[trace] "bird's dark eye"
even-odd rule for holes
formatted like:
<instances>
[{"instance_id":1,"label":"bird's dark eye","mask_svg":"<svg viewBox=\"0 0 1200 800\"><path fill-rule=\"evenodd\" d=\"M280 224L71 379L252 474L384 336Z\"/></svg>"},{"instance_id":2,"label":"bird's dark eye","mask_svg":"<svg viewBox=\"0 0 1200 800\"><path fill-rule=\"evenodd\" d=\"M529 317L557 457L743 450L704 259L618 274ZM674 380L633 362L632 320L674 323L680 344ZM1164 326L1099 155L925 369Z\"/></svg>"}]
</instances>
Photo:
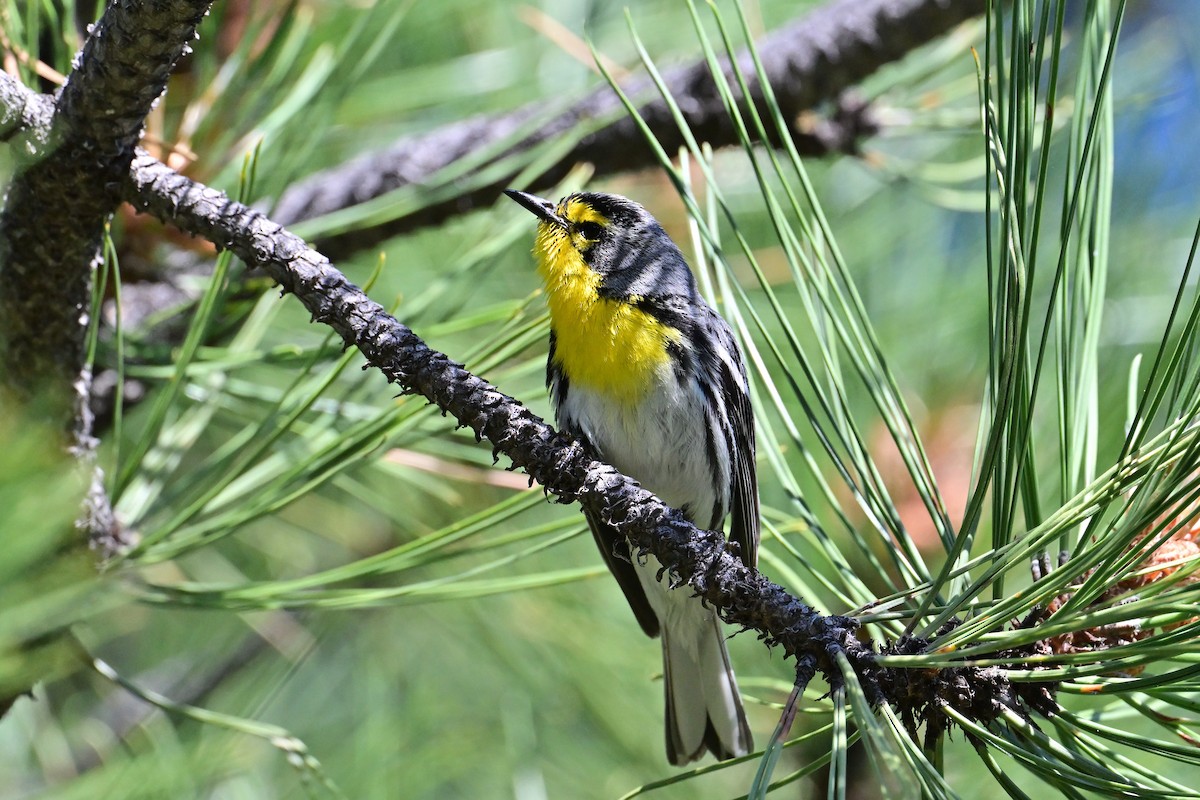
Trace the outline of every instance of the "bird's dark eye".
<instances>
[{"instance_id":1,"label":"bird's dark eye","mask_svg":"<svg viewBox=\"0 0 1200 800\"><path fill-rule=\"evenodd\" d=\"M603 232L603 226L597 222L591 221L584 221L577 224L577 230L585 239L592 240L598 240L601 236Z\"/></svg>"}]
</instances>

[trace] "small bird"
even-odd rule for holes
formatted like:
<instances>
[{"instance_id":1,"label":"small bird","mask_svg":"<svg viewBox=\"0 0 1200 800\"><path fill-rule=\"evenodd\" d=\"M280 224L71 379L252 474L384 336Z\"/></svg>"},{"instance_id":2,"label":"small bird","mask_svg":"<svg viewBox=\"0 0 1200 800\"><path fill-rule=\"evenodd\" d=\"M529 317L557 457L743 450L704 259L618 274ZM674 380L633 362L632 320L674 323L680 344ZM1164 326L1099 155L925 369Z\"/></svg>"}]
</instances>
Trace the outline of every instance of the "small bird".
<instances>
[{"instance_id":1,"label":"small bird","mask_svg":"<svg viewBox=\"0 0 1200 800\"><path fill-rule=\"evenodd\" d=\"M577 437L594 455L634 479L703 529L718 529L731 513L731 535L744 564L756 566L759 525L753 418L741 352L727 323L702 299L683 254L646 208L622 196L591 192L570 194L557 203L511 189L505 193L539 218L534 253L551 314L547 383L559 428ZM686 589L673 591L657 579L661 565L654 557L632 557L628 541L604 521L586 515L597 544L646 635L662 637L667 756L672 764L682 765L701 757L706 749L720 759L744 755L754 747L717 614Z\"/></svg>"}]
</instances>

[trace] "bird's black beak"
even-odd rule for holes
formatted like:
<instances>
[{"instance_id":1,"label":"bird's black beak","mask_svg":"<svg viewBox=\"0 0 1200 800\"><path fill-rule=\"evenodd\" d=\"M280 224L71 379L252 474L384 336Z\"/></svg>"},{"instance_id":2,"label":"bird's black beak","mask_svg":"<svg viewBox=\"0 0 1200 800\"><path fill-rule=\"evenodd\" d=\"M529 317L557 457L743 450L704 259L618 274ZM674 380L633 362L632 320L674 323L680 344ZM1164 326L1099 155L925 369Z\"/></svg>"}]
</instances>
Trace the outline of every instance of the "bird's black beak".
<instances>
[{"instance_id":1,"label":"bird's black beak","mask_svg":"<svg viewBox=\"0 0 1200 800\"><path fill-rule=\"evenodd\" d=\"M556 212L554 203L531 194L510 189L505 189L504 193L543 221L565 228L567 227L566 221L559 216Z\"/></svg>"}]
</instances>

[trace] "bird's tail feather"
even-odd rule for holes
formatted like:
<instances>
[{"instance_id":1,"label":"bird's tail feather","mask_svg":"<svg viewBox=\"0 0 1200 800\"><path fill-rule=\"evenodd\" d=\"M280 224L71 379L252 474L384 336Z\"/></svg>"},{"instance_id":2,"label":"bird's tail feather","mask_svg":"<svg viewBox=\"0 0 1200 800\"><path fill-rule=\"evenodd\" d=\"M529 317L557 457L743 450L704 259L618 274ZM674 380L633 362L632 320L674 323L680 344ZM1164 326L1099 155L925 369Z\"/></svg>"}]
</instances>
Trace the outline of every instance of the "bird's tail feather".
<instances>
[{"instance_id":1,"label":"bird's tail feather","mask_svg":"<svg viewBox=\"0 0 1200 800\"><path fill-rule=\"evenodd\" d=\"M663 625L662 634L666 710L666 747L671 764L682 765L701 757L706 749L721 760L752 752L753 742L718 618L713 613L710 624L694 629L673 630Z\"/></svg>"}]
</instances>

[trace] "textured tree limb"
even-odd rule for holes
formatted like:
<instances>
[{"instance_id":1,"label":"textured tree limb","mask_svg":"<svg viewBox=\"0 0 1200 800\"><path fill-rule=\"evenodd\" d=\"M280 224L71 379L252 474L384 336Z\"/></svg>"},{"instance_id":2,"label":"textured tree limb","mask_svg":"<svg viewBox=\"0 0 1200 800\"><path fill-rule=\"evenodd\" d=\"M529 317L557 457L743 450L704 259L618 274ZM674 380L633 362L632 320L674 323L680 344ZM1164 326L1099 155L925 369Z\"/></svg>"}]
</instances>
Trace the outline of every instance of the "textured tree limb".
<instances>
[{"instance_id":1,"label":"textured tree limb","mask_svg":"<svg viewBox=\"0 0 1200 800\"><path fill-rule=\"evenodd\" d=\"M146 114L163 90L172 67L185 50L210 2L198 0L150 3L114 0L93 29L52 111L49 130L26 141L34 150L13 149L20 159L0 220L0 329L5 379L18 392L27 393L43 387L50 375L52 393L66 395L62 388L76 383L82 366L91 278L105 222L120 201L118 188L126 177ZM27 114L44 116L44 105L27 106Z\"/></svg>"},{"instance_id":2,"label":"textured tree limb","mask_svg":"<svg viewBox=\"0 0 1200 800\"><path fill-rule=\"evenodd\" d=\"M939 706L949 705L976 720L993 720L1010 708L1026 715L1031 708L1047 713L1055 708L1051 689L1043 685L1010 683L1000 670L968 667L910 672L879 666L871 645L856 639L857 621L845 616L823 615L746 565L729 549L722 532L702 531L617 470L592 458L576 441L558 432L515 400L430 347L336 270L327 258L263 214L183 176L144 153L138 153L126 189L126 199L140 209L233 252L251 266L261 268L309 309L314 321L326 323L405 393L420 394L505 455L562 502L575 502L626 534L637 552L655 555L678 590L690 590L716 609L726 622L756 631L765 642L798 660L798 679L819 670L834 688L843 681L836 657L845 655L872 702L892 701L913 727L931 717ZM895 654L922 652L927 642L911 637L884 648Z\"/></svg>"},{"instance_id":3,"label":"textured tree limb","mask_svg":"<svg viewBox=\"0 0 1200 800\"><path fill-rule=\"evenodd\" d=\"M855 151L860 141L878 129L868 106L844 94L870 74L985 10L985 0L836 0L765 36L757 45L766 75L802 154L813 155ZM546 142L563 140L581 126L603 123L600 128L587 135L549 169L522 188L545 189L557 182L578 162L590 162L601 175L653 165L655 157L609 87L603 85L551 117L545 104L534 103L511 112L463 120L418 136L403 138L381 152L368 154L295 183L280 197L271 217L286 225L359 204L400 188L438 182L437 172L458 161L490 152L532 124L537 128L491 160L528 151ZM493 202L516 173L518 168L484 185L456 192L452 198L391 221L318 239L316 245L332 259L375 245L387 238ZM737 144L737 134L704 60L664 72L664 78L696 137L715 146ZM683 142L666 104L654 93L650 81L644 77L628 81L625 88L630 97L645 100L640 113L669 153ZM805 126L806 113L829 101L837 104L836 111L818 126ZM737 58L742 71L752 79L755 71L748 52ZM750 82L752 100L762 108L762 90L755 79Z\"/></svg>"},{"instance_id":4,"label":"textured tree limb","mask_svg":"<svg viewBox=\"0 0 1200 800\"><path fill-rule=\"evenodd\" d=\"M564 503L574 501L624 532L638 552L657 556L671 581L715 607L727 622L757 631L762 639L797 660L797 680L820 672L834 688L842 682L837 656L845 656L873 703L888 699L914 727L936 715L938 706L951 706L974 719L988 721L1011 709L1053 711L1052 687L1009 683L1000 670L965 666L951 669L908 671L880 666L871 643L858 641L855 619L821 614L739 561L719 532L700 531L625 476L590 457L573 439L563 436L511 398L429 347L337 271L325 257L263 215L176 173L147 154L138 153L120 190L134 206L235 253L252 266L263 269L305 305L315 320L330 325L348 345L357 346L369 363L406 392L421 394L527 472ZM927 642L910 637L882 648L886 653L923 653ZM19 115L23 124L36 124L36 112ZM10 89L0 75L0 96ZM19 107L37 110L26 97Z\"/></svg>"},{"instance_id":5,"label":"textured tree limb","mask_svg":"<svg viewBox=\"0 0 1200 800\"><path fill-rule=\"evenodd\" d=\"M21 104L20 122L30 115L45 123L17 149L18 169L8 191L0 222L0 375L8 397L69 428L74 452L88 462L95 447L88 399L91 377L86 365L86 334L93 275L100 262L104 225L120 201L119 188L126 177L146 114L164 89L172 67L184 53L209 5L209 0L112 0L91 32L52 110L35 101ZM93 477L88 504L80 523L95 543L107 548L121 545L98 472Z\"/></svg>"}]
</instances>

